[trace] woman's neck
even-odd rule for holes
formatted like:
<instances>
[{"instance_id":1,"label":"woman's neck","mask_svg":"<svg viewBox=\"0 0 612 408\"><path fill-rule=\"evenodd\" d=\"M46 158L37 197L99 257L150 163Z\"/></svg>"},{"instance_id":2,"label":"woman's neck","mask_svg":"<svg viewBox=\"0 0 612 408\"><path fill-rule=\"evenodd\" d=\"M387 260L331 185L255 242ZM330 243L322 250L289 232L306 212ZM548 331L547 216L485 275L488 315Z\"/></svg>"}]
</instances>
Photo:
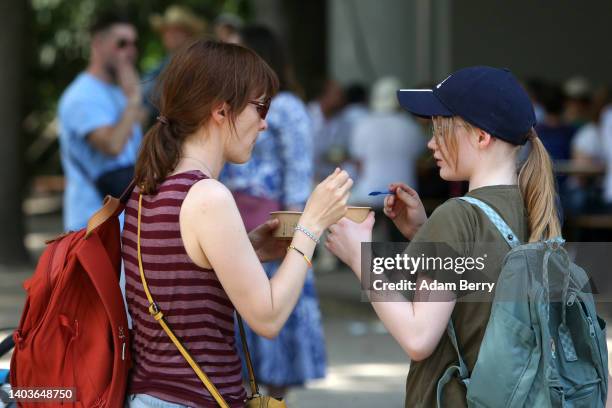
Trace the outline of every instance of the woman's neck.
<instances>
[{"instance_id":1,"label":"woman's neck","mask_svg":"<svg viewBox=\"0 0 612 408\"><path fill-rule=\"evenodd\" d=\"M173 173L178 173L193 170L199 170L211 178L217 179L225 163L223 148L220 137L216 137L213 135L207 135L203 137L200 135L195 135L192 137L188 137L183 145L179 161Z\"/></svg>"},{"instance_id":2,"label":"woman's neck","mask_svg":"<svg viewBox=\"0 0 612 408\"><path fill-rule=\"evenodd\" d=\"M469 191L482 187L497 185L515 185L518 183L518 179L516 171L516 167L513 161L503 161L494 166L483 166L480 168L475 170L469 180Z\"/></svg>"}]
</instances>

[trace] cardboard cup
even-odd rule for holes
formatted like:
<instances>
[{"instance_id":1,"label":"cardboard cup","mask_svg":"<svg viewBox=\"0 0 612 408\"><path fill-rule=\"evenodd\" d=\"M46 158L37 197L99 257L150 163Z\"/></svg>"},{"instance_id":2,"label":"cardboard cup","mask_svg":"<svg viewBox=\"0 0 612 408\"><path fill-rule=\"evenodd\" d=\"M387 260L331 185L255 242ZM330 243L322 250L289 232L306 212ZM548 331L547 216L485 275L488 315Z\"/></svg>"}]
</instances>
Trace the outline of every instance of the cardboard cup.
<instances>
[{"instance_id":1,"label":"cardboard cup","mask_svg":"<svg viewBox=\"0 0 612 408\"><path fill-rule=\"evenodd\" d=\"M301 212L291 211L276 211L270 213L272 219L279 219L279 225L274 232L273 236L276 238L281 239L291 240L294 234L294 230L302 214Z\"/></svg>"},{"instance_id":2,"label":"cardboard cup","mask_svg":"<svg viewBox=\"0 0 612 408\"><path fill-rule=\"evenodd\" d=\"M349 206L346 214L345 217L357 223L362 223L366 219L368 215L371 210L371 207L359 207Z\"/></svg>"},{"instance_id":3,"label":"cardboard cup","mask_svg":"<svg viewBox=\"0 0 612 408\"><path fill-rule=\"evenodd\" d=\"M280 239L292 240L294 234L294 230L297 225L302 214L302 212L290 211L276 211L270 213L272 219L279 219L279 226L274 232L273 237ZM362 223L367 217L372 207L355 207L349 206L345 217L357 223Z\"/></svg>"}]
</instances>

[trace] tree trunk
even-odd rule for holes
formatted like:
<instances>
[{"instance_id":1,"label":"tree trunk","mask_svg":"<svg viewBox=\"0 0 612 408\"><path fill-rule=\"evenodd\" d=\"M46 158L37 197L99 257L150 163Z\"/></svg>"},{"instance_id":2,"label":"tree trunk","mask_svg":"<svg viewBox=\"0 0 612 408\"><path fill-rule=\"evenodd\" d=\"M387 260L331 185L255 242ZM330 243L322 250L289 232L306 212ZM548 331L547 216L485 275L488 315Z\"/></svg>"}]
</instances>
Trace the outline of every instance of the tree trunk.
<instances>
[{"instance_id":1,"label":"tree trunk","mask_svg":"<svg viewBox=\"0 0 612 408\"><path fill-rule=\"evenodd\" d=\"M24 56L22 50L24 45L26 2L22 0L0 0L0 74L0 265L18 265L27 263L28 257L24 244L24 219L22 211L22 200L24 181L24 175L22 141L22 117L21 113L23 88Z\"/></svg>"}]
</instances>

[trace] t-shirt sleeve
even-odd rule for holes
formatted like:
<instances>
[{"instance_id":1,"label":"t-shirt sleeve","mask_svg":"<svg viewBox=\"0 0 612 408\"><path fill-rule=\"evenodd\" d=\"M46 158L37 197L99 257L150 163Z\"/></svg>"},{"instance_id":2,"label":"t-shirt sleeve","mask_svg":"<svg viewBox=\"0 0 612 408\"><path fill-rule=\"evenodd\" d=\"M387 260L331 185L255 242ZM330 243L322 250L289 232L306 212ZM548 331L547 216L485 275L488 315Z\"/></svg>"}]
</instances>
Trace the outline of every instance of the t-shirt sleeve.
<instances>
[{"instance_id":1,"label":"t-shirt sleeve","mask_svg":"<svg viewBox=\"0 0 612 408\"><path fill-rule=\"evenodd\" d=\"M80 139L85 138L92 132L98 128L115 125L117 118L115 117L114 110L107 106L102 99L84 98L72 100L66 105L61 119L65 128L70 130L70 132Z\"/></svg>"},{"instance_id":2,"label":"t-shirt sleeve","mask_svg":"<svg viewBox=\"0 0 612 408\"><path fill-rule=\"evenodd\" d=\"M421 258L421 263L414 276L425 276L442 283L456 283L461 279L467 279L470 274L461 269L465 264L465 259L471 255L474 246L476 221L475 210L468 203L455 199L450 199L435 210L424 225L420 229L406 249L405 253L411 258Z\"/></svg>"},{"instance_id":3,"label":"t-shirt sleeve","mask_svg":"<svg viewBox=\"0 0 612 408\"><path fill-rule=\"evenodd\" d=\"M423 226L419 230L411 242L413 244L428 242L442 242L449 243L459 252L465 252L468 248L454 245L458 243L464 243L473 241L474 237L475 214L471 207L471 205L457 199L452 199L447 201L436 209L431 215Z\"/></svg>"}]
</instances>

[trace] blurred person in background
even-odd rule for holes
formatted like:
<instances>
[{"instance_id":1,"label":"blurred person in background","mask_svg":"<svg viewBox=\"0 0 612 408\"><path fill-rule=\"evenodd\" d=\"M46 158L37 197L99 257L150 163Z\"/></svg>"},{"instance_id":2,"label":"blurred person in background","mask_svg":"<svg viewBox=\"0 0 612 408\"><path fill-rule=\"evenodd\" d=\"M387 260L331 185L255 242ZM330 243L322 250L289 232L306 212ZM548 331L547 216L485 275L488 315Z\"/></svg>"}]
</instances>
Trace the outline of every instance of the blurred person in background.
<instances>
[{"instance_id":1,"label":"blurred person in background","mask_svg":"<svg viewBox=\"0 0 612 408\"><path fill-rule=\"evenodd\" d=\"M603 110L601 114L601 131L602 143L606 169L603 190L603 207L602 211L606 213L612 213L612 104L608 104Z\"/></svg>"},{"instance_id":2,"label":"blurred person in background","mask_svg":"<svg viewBox=\"0 0 612 408\"><path fill-rule=\"evenodd\" d=\"M576 132L576 127L565 122L563 114L566 98L560 85L551 83L545 85L541 93L541 101L545 110L544 120L536 124L535 129L542 143L548 152L553 162L566 162L570 160L572 140ZM570 208L572 199L570 192L571 188L568 183L568 176L563 174L556 174L555 178L560 201L559 211L564 212L565 207Z\"/></svg>"},{"instance_id":3,"label":"blurred person in background","mask_svg":"<svg viewBox=\"0 0 612 408\"><path fill-rule=\"evenodd\" d=\"M572 141L571 158L573 165L579 168L586 168L604 171L606 166L606 157L601 124L602 111L610 101L610 93L608 87L601 87L593 93L592 103L590 107L590 121L580 127ZM590 213L599 211L601 205L602 187L599 178L575 176L568 180L568 193L571 197L568 203L568 209L574 213Z\"/></svg>"},{"instance_id":4,"label":"blurred person in background","mask_svg":"<svg viewBox=\"0 0 612 408\"><path fill-rule=\"evenodd\" d=\"M215 38L220 41L230 43L240 43L240 30L243 25L242 19L237 15L229 13L223 13L216 18L214 22L214 27L213 29Z\"/></svg>"},{"instance_id":5,"label":"blurred person in background","mask_svg":"<svg viewBox=\"0 0 612 408\"><path fill-rule=\"evenodd\" d=\"M605 165L605 156L604 145L601 130L601 121L603 111L610 102L611 98L609 87L601 87L594 92L590 111L589 121L582 126L576 133L572 141L572 158L576 163L597 166L601 166Z\"/></svg>"},{"instance_id":6,"label":"blurred person in background","mask_svg":"<svg viewBox=\"0 0 612 408\"><path fill-rule=\"evenodd\" d=\"M86 70L78 75L60 97L58 112L60 127L60 153L66 181L63 212L65 230L77 230L86 226L88 220L101 205L103 197L108 194L118 197L133 178L135 161L142 137L140 122L143 116L140 82L135 65L137 57L137 33L135 27L124 17L112 14L104 14L91 25L90 59Z\"/></svg>"},{"instance_id":7,"label":"blurred person in background","mask_svg":"<svg viewBox=\"0 0 612 408\"><path fill-rule=\"evenodd\" d=\"M313 152L312 125L305 105L298 95L298 88L280 40L267 28L262 26L249 26L240 31L241 44L250 48L263 58L279 77L279 92L271 101L267 119L268 128L260 134L249 162L240 165L230 164L225 167L220 179L233 193L247 230L248 231L267 220L271 211L280 210L302 211L311 189L313 174ZM308 380L325 377L326 355L320 312L315 288L313 271L309 268L304 288L294 310L276 339L269 339L259 336L247 326L246 335L253 361L256 377L267 386L271 395L282 398L291 386L301 386ZM264 265L266 274L270 277L276 275L280 262L271 262Z\"/></svg>"},{"instance_id":8,"label":"blurred person in background","mask_svg":"<svg viewBox=\"0 0 612 408\"><path fill-rule=\"evenodd\" d=\"M143 92L144 102L149 114L149 124L159 114L154 106L155 95L154 95L158 77L170 59L171 55L186 43L203 33L206 28L206 21L200 18L192 12L189 8L183 6L173 5L166 9L163 15L155 14L150 17L150 24L154 31L160 34L163 46L166 51L166 55L156 68L146 74L143 83Z\"/></svg>"},{"instance_id":9,"label":"blurred person in background","mask_svg":"<svg viewBox=\"0 0 612 408\"><path fill-rule=\"evenodd\" d=\"M334 149L330 148L335 144L334 137L339 127L338 113L342 110L346 100L344 90L339 82L334 79L328 78L320 82L316 98L308 103L308 109L309 115L312 121L314 145L314 177L317 181L323 179L327 170L333 169L340 164L333 155ZM323 247L315 254L316 268L317 271L335 271L339 263L337 258Z\"/></svg>"},{"instance_id":10,"label":"blurred person in background","mask_svg":"<svg viewBox=\"0 0 612 408\"><path fill-rule=\"evenodd\" d=\"M401 110L396 96L396 91L402 87L398 79L384 76L373 84L370 102L371 114L363 119L355 126L350 145L350 153L357 164L358 171L351 201L358 205L370 206L382 216L384 197L367 195L372 191L385 190L393 181L400 181L417 190L416 166L418 158L426 149L427 140L420 126L407 114ZM396 231L386 217L380 217L381 235L400 242L405 240L401 234L390 234Z\"/></svg>"},{"instance_id":11,"label":"blurred person in background","mask_svg":"<svg viewBox=\"0 0 612 408\"><path fill-rule=\"evenodd\" d=\"M337 132L339 124L337 114L345 105L346 98L342 87L335 79L327 79L322 84L321 89L316 99L308 103L308 111L313 123L313 134L315 150L314 154L315 170L315 179L319 180L325 177L329 169L333 170L338 164L330 156L331 146L335 145L334 136Z\"/></svg>"},{"instance_id":12,"label":"blurred person in background","mask_svg":"<svg viewBox=\"0 0 612 408\"><path fill-rule=\"evenodd\" d=\"M541 123L544 121L545 111L541 101L542 97L542 93L546 87L546 83L542 79L538 78L529 78L524 81L523 85L529 96L531 100L533 105L537 123Z\"/></svg>"},{"instance_id":13,"label":"blurred person in background","mask_svg":"<svg viewBox=\"0 0 612 408\"><path fill-rule=\"evenodd\" d=\"M334 120L335 124L327 135L329 139L330 143L327 149L327 159L329 164L339 166L348 172L354 180L357 175L357 169L349 151L351 138L357 123L369 114L367 92L365 86L359 83L353 83L344 88L345 101L345 105L337 115Z\"/></svg>"},{"instance_id":14,"label":"blurred person in background","mask_svg":"<svg viewBox=\"0 0 612 408\"><path fill-rule=\"evenodd\" d=\"M554 161L570 159L571 141L576 131L575 127L569 124L564 120L563 113L566 99L562 89L558 84L547 84L541 94L541 101L545 110L544 120L536 125L536 130L542 142L553 160Z\"/></svg>"},{"instance_id":15,"label":"blurred person in background","mask_svg":"<svg viewBox=\"0 0 612 408\"><path fill-rule=\"evenodd\" d=\"M578 75L567 80L564 84L563 89L565 96L564 118L565 122L577 128L577 129L589 122L592 118L592 102L593 92L590 82L585 78Z\"/></svg>"}]
</instances>

